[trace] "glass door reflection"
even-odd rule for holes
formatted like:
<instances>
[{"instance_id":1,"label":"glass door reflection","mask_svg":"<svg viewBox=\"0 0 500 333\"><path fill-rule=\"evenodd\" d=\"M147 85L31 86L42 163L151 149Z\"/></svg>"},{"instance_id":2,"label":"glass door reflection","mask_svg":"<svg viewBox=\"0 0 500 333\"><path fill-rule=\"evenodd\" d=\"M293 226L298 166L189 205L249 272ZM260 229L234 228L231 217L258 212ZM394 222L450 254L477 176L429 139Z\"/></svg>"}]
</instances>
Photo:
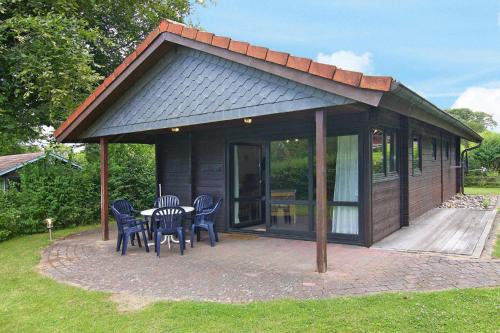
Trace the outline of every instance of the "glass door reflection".
<instances>
[{"instance_id":1,"label":"glass door reflection","mask_svg":"<svg viewBox=\"0 0 500 333\"><path fill-rule=\"evenodd\" d=\"M232 227L238 228L262 225L263 230L253 229L257 231L265 231L265 222L263 217L264 197L263 164L262 149L261 145L243 144L234 144L232 148L232 174L231 178L233 209Z\"/></svg>"}]
</instances>

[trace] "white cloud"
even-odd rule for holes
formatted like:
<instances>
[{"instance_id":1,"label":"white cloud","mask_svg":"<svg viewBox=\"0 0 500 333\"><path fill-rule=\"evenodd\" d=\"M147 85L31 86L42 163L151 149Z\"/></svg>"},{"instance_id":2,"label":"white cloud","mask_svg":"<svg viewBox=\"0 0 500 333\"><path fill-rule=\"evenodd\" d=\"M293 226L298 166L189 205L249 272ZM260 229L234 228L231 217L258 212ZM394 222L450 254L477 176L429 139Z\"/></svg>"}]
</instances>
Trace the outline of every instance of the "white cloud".
<instances>
[{"instance_id":1,"label":"white cloud","mask_svg":"<svg viewBox=\"0 0 500 333\"><path fill-rule=\"evenodd\" d=\"M469 108L475 111L481 111L493 114L494 120L499 124L494 130L500 132L500 86L491 84L487 85L482 87L469 87L458 97L452 106L452 108Z\"/></svg>"},{"instance_id":2,"label":"white cloud","mask_svg":"<svg viewBox=\"0 0 500 333\"><path fill-rule=\"evenodd\" d=\"M317 61L323 63L334 65L343 69L357 71L366 73L370 73L373 68L372 59L372 55L369 51L359 55L355 53L350 51L340 50L341 51L334 52L330 54L319 53L317 57Z\"/></svg>"}]
</instances>

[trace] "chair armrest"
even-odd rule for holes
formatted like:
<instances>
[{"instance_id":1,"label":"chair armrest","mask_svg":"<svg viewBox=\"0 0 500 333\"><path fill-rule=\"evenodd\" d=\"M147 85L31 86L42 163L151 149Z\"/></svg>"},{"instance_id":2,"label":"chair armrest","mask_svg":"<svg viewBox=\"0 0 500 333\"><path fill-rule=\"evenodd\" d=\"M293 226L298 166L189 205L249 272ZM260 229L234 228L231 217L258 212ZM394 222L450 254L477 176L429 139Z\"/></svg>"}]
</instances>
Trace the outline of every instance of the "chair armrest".
<instances>
[{"instance_id":1,"label":"chair armrest","mask_svg":"<svg viewBox=\"0 0 500 333\"><path fill-rule=\"evenodd\" d=\"M208 209L204 209L204 210L196 214L196 216L203 216L210 215L215 212L215 210L218 208L214 206L214 207Z\"/></svg>"}]
</instances>

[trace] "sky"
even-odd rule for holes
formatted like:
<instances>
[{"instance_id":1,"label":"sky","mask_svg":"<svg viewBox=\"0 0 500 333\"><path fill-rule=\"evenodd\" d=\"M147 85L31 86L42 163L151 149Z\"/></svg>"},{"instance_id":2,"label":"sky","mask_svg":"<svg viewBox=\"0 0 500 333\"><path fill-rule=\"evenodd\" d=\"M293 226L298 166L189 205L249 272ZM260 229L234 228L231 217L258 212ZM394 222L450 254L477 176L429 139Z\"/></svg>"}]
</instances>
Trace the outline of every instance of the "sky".
<instances>
[{"instance_id":1,"label":"sky","mask_svg":"<svg viewBox=\"0 0 500 333\"><path fill-rule=\"evenodd\" d=\"M438 1L422 0L418 1L408 0L351 0L347 1L323 0L276 0L272 1L250 0L217 0L203 7L198 7L189 19L209 32L296 55L335 65L339 67L363 72L367 74L391 76L443 109L453 107L465 107L493 114L499 126L494 130L500 131L500 0L442 0Z\"/></svg>"}]
</instances>

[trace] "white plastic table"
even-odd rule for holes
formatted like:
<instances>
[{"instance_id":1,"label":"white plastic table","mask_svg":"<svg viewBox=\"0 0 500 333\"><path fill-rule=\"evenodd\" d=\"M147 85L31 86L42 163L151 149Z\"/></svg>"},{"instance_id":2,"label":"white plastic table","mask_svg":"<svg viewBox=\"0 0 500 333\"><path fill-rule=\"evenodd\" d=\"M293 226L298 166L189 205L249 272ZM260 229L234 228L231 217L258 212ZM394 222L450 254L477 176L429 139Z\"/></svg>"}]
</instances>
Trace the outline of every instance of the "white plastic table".
<instances>
[{"instance_id":1,"label":"white plastic table","mask_svg":"<svg viewBox=\"0 0 500 333\"><path fill-rule=\"evenodd\" d=\"M173 235L164 235L164 237L162 241L161 240L161 244L163 244L168 241L168 245L169 249L171 247L170 242L177 243L179 243L179 241L173 238ZM153 213L157 208L151 208L153 209L149 209L141 211L140 214L145 217L149 219L150 219ZM188 206L178 206L181 208L187 213L190 213L194 211L194 207ZM154 245L154 241L153 243L148 243L148 245ZM184 240L189 244L190 240Z\"/></svg>"}]
</instances>

